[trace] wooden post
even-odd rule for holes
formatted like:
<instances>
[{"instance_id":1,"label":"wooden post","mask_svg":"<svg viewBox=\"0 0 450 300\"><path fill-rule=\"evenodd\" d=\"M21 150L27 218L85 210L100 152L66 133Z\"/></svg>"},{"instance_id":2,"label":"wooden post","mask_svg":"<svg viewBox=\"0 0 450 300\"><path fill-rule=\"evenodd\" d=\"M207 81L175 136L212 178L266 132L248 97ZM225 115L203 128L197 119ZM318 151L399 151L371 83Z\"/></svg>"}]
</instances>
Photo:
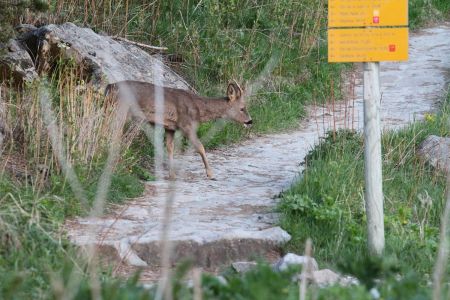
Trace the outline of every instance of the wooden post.
<instances>
[{"instance_id":1,"label":"wooden post","mask_svg":"<svg viewBox=\"0 0 450 300\"><path fill-rule=\"evenodd\" d=\"M384 222L383 203L382 180L381 141L380 110L381 98L380 87L379 62L364 62L364 126L365 148L365 203L367 220L368 238L368 247L371 255L381 256L383 252L385 243L384 232Z\"/></svg>"}]
</instances>

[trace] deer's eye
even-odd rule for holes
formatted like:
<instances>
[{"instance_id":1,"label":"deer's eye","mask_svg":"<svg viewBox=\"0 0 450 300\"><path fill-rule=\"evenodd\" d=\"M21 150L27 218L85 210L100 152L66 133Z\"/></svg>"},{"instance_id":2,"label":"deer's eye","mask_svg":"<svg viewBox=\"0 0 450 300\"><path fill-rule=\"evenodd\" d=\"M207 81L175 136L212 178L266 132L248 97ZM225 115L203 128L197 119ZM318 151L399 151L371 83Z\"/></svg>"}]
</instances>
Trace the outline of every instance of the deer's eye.
<instances>
[{"instance_id":1,"label":"deer's eye","mask_svg":"<svg viewBox=\"0 0 450 300\"><path fill-rule=\"evenodd\" d=\"M245 108L241 108L240 111L243 112L244 112Z\"/></svg>"}]
</instances>

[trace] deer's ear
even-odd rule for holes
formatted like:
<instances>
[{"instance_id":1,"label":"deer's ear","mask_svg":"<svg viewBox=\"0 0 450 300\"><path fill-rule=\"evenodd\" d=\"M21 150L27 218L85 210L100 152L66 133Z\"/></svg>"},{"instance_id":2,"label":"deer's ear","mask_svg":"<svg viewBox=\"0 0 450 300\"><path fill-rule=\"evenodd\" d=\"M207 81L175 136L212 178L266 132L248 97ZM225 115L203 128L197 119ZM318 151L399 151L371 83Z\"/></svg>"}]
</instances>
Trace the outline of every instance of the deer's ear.
<instances>
[{"instance_id":1,"label":"deer's ear","mask_svg":"<svg viewBox=\"0 0 450 300\"><path fill-rule=\"evenodd\" d=\"M235 84L234 83L230 83L228 86L227 91L227 95L230 101L234 101L241 97L241 91L239 87Z\"/></svg>"}]
</instances>

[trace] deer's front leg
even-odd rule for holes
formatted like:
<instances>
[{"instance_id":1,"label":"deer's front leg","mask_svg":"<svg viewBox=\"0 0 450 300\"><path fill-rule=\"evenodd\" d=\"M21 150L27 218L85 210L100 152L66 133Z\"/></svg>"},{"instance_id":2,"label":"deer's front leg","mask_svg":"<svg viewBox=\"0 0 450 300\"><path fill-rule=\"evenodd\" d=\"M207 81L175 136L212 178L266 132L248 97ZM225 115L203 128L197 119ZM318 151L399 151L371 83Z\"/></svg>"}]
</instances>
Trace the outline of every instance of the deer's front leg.
<instances>
[{"instance_id":1,"label":"deer's front leg","mask_svg":"<svg viewBox=\"0 0 450 300\"><path fill-rule=\"evenodd\" d=\"M165 131L166 141L166 145L168 154L169 164L169 179L171 180L175 180L176 176L173 163L174 147L174 139L175 131L166 129Z\"/></svg>"},{"instance_id":2,"label":"deer's front leg","mask_svg":"<svg viewBox=\"0 0 450 300\"><path fill-rule=\"evenodd\" d=\"M197 136L196 131L193 127L186 133L188 134L188 138L196 150L200 155L203 161L206 170L207 176L208 178L213 180L215 179L213 175L213 173L209 165L208 161L206 157L206 153L204 147Z\"/></svg>"}]
</instances>

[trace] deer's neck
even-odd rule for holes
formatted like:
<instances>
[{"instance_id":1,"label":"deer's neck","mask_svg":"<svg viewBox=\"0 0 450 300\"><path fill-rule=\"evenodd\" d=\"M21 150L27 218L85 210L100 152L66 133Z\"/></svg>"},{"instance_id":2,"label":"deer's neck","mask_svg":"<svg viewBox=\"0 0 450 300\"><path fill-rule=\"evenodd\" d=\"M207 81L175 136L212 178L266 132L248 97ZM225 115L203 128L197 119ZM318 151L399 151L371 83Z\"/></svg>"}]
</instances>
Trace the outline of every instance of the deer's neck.
<instances>
[{"instance_id":1,"label":"deer's neck","mask_svg":"<svg viewBox=\"0 0 450 300\"><path fill-rule=\"evenodd\" d=\"M200 122L206 122L211 120L215 120L224 117L226 113L229 108L229 102L227 97L223 97L221 98L201 98L198 105L200 112Z\"/></svg>"}]
</instances>

